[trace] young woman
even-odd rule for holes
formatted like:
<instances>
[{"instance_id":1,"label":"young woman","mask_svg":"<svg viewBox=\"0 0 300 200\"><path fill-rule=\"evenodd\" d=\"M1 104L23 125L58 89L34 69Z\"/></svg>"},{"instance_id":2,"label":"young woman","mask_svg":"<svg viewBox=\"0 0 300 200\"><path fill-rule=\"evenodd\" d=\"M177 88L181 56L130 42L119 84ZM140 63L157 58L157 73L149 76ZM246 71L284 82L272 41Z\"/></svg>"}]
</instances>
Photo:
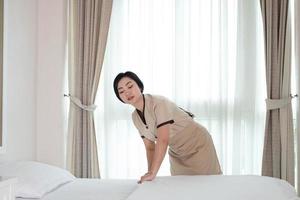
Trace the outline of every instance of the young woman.
<instances>
[{"instance_id":1,"label":"young woman","mask_svg":"<svg viewBox=\"0 0 300 200\"><path fill-rule=\"evenodd\" d=\"M158 171L165 156L168 147L169 147L170 169L171 175L209 175L222 173L212 139L208 131L202 126L194 121L192 114L180 108L175 104L166 98L162 96L143 94L144 85L137 75L133 72L127 71L127 72L118 74L114 80L113 86L117 98L123 103L132 105L136 109L132 114L132 119L135 126L140 134L145 146L148 164L148 172L140 178L139 184L145 181L150 181L155 178Z\"/></svg>"}]
</instances>

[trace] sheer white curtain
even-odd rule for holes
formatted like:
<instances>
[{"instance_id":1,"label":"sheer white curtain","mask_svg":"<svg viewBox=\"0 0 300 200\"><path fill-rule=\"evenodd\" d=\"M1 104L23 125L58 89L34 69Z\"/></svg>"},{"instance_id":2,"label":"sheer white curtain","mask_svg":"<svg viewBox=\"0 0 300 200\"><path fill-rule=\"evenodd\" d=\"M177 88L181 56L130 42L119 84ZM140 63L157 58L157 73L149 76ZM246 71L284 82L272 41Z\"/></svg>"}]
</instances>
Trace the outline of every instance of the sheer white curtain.
<instances>
[{"instance_id":1,"label":"sheer white curtain","mask_svg":"<svg viewBox=\"0 0 300 200\"><path fill-rule=\"evenodd\" d=\"M295 186L297 190L299 197L300 195L300 140L300 109L299 105L300 101L300 97L299 93L300 89L300 76L299 78L300 72L299 68L300 66L300 35L299 37L300 31L300 2L297 0L290 0L291 16L292 39L292 60L291 58L292 63L291 70L292 70L291 75L291 92L293 96L297 94L298 98L293 98L292 104L293 110L293 116L294 122L293 120L294 128L296 153L295 156L295 163L296 167L295 174Z\"/></svg>"},{"instance_id":2,"label":"sheer white curtain","mask_svg":"<svg viewBox=\"0 0 300 200\"><path fill-rule=\"evenodd\" d=\"M100 169L103 178L136 178L145 173L147 168L145 152L142 141L134 127L131 118L132 107L122 104L115 96L112 85L114 77L120 72L131 70L138 74L145 84L145 93L160 94L172 99L180 106L194 113L197 121L207 127L212 135L224 174L260 174L263 142L265 111L265 74L263 64L263 38L259 4L258 0L246 0L242 1L232 0L138 0L114 0L107 48L97 101L98 108L95 114L100 160ZM158 175L169 175L169 169L168 158L166 158Z\"/></svg>"}]
</instances>

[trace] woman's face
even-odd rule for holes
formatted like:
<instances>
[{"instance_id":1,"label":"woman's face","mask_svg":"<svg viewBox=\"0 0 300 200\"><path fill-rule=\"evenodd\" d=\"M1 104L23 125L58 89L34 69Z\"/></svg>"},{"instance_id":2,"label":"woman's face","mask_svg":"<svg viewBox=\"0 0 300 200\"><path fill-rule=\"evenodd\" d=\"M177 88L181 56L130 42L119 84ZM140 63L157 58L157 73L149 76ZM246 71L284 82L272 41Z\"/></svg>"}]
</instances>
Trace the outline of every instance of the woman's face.
<instances>
[{"instance_id":1,"label":"woman's face","mask_svg":"<svg viewBox=\"0 0 300 200\"><path fill-rule=\"evenodd\" d=\"M134 105L137 101L141 96L141 92L139 87L136 82L132 79L127 77L124 77L119 81L118 86L118 92L120 97L123 101L124 103Z\"/></svg>"}]
</instances>

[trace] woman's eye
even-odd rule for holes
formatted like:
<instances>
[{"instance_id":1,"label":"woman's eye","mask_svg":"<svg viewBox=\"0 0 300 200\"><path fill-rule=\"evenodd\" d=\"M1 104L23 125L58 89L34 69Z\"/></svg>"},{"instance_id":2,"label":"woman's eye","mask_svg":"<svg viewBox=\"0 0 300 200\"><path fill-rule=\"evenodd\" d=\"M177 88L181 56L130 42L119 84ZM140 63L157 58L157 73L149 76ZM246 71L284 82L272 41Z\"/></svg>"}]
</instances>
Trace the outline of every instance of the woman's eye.
<instances>
[{"instance_id":1,"label":"woman's eye","mask_svg":"<svg viewBox=\"0 0 300 200\"><path fill-rule=\"evenodd\" d=\"M125 93L124 92L124 91L120 91L119 94Z\"/></svg>"},{"instance_id":2,"label":"woman's eye","mask_svg":"<svg viewBox=\"0 0 300 200\"><path fill-rule=\"evenodd\" d=\"M129 89L133 87L133 85L132 85L128 87Z\"/></svg>"}]
</instances>

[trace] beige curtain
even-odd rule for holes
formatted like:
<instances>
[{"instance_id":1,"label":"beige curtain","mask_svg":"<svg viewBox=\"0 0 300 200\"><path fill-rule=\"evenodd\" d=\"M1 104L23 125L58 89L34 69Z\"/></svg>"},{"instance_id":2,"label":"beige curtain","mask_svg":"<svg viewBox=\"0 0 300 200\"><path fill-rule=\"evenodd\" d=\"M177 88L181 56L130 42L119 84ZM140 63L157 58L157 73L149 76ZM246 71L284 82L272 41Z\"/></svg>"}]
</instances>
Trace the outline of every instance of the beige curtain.
<instances>
[{"instance_id":1,"label":"beige curtain","mask_svg":"<svg viewBox=\"0 0 300 200\"><path fill-rule=\"evenodd\" d=\"M286 180L294 186L294 155L292 113L290 91L290 67L291 53L290 20L288 20L288 0L261 0L261 5L264 28L265 45L266 65L267 97L266 103L267 107L265 136L263 157L262 170L262 175L270 176L280 178Z\"/></svg>"},{"instance_id":2,"label":"beige curtain","mask_svg":"<svg viewBox=\"0 0 300 200\"><path fill-rule=\"evenodd\" d=\"M69 89L71 104L70 102L68 133L68 141L67 162L68 168L76 177L93 178L99 178L100 176L95 132L93 111L95 107L94 103L97 91L104 56L112 7L112 0L70 0L69 3L69 55Z\"/></svg>"}]
</instances>

